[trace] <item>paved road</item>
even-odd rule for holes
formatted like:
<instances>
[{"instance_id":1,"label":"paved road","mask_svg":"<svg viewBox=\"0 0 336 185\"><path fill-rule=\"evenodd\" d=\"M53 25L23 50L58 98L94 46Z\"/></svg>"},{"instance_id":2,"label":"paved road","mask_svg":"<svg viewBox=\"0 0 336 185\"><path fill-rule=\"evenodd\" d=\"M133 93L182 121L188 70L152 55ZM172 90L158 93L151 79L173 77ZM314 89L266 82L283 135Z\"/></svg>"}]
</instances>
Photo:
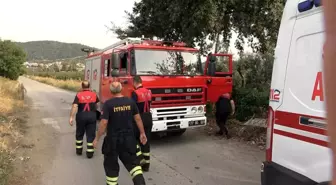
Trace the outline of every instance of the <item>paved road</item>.
<instances>
[{"instance_id":1,"label":"paved road","mask_svg":"<svg viewBox=\"0 0 336 185\"><path fill-rule=\"evenodd\" d=\"M188 130L183 136L177 137L165 138L153 141L152 148L152 156L151 171L144 174L148 185L241 185L255 185L260 184L260 174L259 170L261 161L264 157L263 152L258 149L236 141L229 141L207 136L198 130ZM56 141L53 143L54 149L53 153L55 156L49 159L50 164L48 168L41 176L41 184L46 185L92 185L105 184L105 175L102 167L103 157L101 154L101 148L99 147L93 159L86 159L85 155L79 157L74 154L74 134L75 128L68 125L68 121L70 106L74 97L74 93L58 89L20 76L20 81L23 82L27 90L27 95L33 102L32 109L38 112L41 123L49 125L54 129L58 136ZM119 184L124 185L128 185L132 184L129 175L120 162L121 168L119 180Z\"/></svg>"}]
</instances>

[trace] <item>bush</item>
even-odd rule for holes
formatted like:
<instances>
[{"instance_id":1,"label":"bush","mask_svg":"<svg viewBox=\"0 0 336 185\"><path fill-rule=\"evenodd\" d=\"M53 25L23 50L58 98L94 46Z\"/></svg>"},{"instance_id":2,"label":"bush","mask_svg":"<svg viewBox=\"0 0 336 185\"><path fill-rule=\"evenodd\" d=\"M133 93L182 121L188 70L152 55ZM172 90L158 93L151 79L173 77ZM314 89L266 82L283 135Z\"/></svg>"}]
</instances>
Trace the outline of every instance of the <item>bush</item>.
<instances>
[{"instance_id":1,"label":"bush","mask_svg":"<svg viewBox=\"0 0 336 185\"><path fill-rule=\"evenodd\" d=\"M269 96L270 84L272 73L273 62L274 58L272 53L268 53L264 54L246 54L241 56L239 60L235 61L234 65L235 68L233 80L234 82L233 92L232 96L235 101L236 105L236 118L240 121L246 121L252 117L259 118L265 118L267 114L267 109L269 102Z\"/></svg>"},{"instance_id":2,"label":"bush","mask_svg":"<svg viewBox=\"0 0 336 185\"><path fill-rule=\"evenodd\" d=\"M236 118L240 121L246 121L252 117L257 117L262 118L266 116L267 109L269 102L269 91L268 87L267 89L260 90L249 88L234 88L233 97L235 101L236 107Z\"/></svg>"},{"instance_id":3,"label":"bush","mask_svg":"<svg viewBox=\"0 0 336 185\"><path fill-rule=\"evenodd\" d=\"M14 80L18 79L18 77L24 73L24 67L23 65L26 59L26 54L23 49L14 43L8 40L6 40L2 41L0 38L0 76L1 76Z\"/></svg>"}]
</instances>

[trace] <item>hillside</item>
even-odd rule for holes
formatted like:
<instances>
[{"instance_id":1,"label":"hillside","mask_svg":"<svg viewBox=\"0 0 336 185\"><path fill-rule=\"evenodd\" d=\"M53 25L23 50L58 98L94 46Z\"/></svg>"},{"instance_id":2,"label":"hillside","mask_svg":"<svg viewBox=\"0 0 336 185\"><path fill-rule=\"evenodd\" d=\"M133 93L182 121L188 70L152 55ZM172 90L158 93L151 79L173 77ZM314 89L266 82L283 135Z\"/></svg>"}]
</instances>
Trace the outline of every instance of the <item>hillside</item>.
<instances>
[{"instance_id":1,"label":"hillside","mask_svg":"<svg viewBox=\"0 0 336 185\"><path fill-rule=\"evenodd\" d=\"M74 43L66 43L55 41L32 41L30 42L15 42L20 46L26 51L27 55L27 59L28 61L35 60L54 60L59 59L72 58L85 55L85 53L81 51L81 48L86 47L91 47L80 44Z\"/></svg>"}]
</instances>

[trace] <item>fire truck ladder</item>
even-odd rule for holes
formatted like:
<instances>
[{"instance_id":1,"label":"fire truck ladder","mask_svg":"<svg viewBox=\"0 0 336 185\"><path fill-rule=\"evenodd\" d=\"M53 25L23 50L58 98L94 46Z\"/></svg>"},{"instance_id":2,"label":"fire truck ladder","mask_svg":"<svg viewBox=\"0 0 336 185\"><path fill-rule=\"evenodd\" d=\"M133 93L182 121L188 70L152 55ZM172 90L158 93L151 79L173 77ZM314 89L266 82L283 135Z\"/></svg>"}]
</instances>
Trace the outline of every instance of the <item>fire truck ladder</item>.
<instances>
[{"instance_id":1,"label":"fire truck ladder","mask_svg":"<svg viewBox=\"0 0 336 185\"><path fill-rule=\"evenodd\" d=\"M114 49L128 44L141 44L143 40L144 39L138 38L126 38L113 44L101 50L101 52L102 52L106 51L110 49Z\"/></svg>"}]
</instances>

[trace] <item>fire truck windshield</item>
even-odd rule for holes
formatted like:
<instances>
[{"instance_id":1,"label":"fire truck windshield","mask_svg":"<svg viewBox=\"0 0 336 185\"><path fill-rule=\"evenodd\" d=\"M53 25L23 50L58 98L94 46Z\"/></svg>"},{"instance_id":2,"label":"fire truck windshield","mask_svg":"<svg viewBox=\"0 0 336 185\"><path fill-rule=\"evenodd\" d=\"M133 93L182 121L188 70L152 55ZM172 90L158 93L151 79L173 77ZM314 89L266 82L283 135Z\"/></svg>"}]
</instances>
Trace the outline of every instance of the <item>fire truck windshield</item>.
<instances>
[{"instance_id":1,"label":"fire truck windshield","mask_svg":"<svg viewBox=\"0 0 336 185\"><path fill-rule=\"evenodd\" d=\"M199 58L197 52L160 50L139 49L135 49L135 59L137 74L140 75L191 75L193 76L198 75L202 75L203 73L201 60Z\"/></svg>"}]
</instances>

